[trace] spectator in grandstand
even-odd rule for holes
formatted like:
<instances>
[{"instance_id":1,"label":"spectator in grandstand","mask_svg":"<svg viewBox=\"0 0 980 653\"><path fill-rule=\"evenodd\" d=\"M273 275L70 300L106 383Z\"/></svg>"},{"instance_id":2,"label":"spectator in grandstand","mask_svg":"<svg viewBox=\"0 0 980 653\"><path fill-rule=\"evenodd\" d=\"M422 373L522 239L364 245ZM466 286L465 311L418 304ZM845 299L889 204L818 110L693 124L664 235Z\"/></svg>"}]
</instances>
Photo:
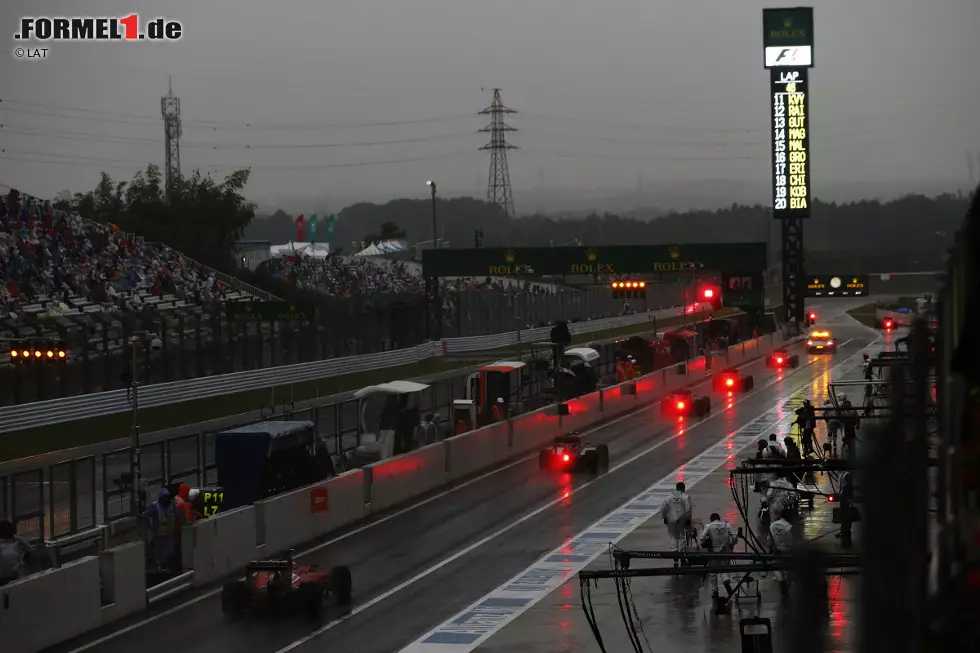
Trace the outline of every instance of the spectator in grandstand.
<instances>
[{"instance_id":1,"label":"spectator in grandstand","mask_svg":"<svg viewBox=\"0 0 980 653\"><path fill-rule=\"evenodd\" d=\"M170 293L191 303L214 307L220 303L227 290L214 277L165 247L146 245L142 239L120 231L118 227L88 221L77 215L56 211L47 203L23 197L13 189L0 205L0 312L5 315L22 313L24 306L43 303L50 312L56 313L66 309L74 297L132 312L140 312L146 309L139 291L146 290L157 297Z\"/></svg>"},{"instance_id":2,"label":"spectator in grandstand","mask_svg":"<svg viewBox=\"0 0 980 653\"><path fill-rule=\"evenodd\" d=\"M19 578L25 569L25 564L30 554L31 548L27 541L18 535L12 522L3 519L0 523L0 586L5 585Z\"/></svg>"}]
</instances>

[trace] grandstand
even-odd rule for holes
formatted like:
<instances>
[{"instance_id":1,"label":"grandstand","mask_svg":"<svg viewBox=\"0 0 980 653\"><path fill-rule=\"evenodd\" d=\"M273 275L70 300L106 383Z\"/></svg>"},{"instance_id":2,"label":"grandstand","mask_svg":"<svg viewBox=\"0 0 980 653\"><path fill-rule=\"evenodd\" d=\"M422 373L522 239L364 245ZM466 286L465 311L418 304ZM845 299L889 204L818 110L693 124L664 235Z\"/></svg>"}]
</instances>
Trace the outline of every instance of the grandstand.
<instances>
[{"instance_id":1,"label":"grandstand","mask_svg":"<svg viewBox=\"0 0 980 653\"><path fill-rule=\"evenodd\" d=\"M51 203L11 190L0 205L0 339L9 340L50 338L62 340L70 345L72 358L116 352L123 346L126 323L135 315L147 321L176 322L209 311L226 302L253 299L271 299L271 295L192 260L162 244L147 243L140 237L120 231L116 226L97 223L80 216L53 209ZM9 362L6 351L0 357L0 363ZM174 340L181 335L170 330Z\"/></svg>"},{"instance_id":2,"label":"grandstand","mask_svg":"<svg viewBox=\"0 0 980 653\"><path fill-rule=\"evenodd\" d=\"M415 346L427 338L425 285L419 264L404 257L310 256L286 252L262 262L256 271L280 278L297 288L309 292L317 307L316 320L299 323L231 323L222 309L227 302L278 299L270 294L195 261L172 249L76 214L54 209L50 202L11 191L0 203L0 341L59 340L69 349L68 366L58 370L29 370L10 365L8 347L0 347L0 406L128 387L131 357L121 355L134 332L147 330L160 338L162 345L151 357L141 357L140 380L154 383ZM533 279L441 279L444 337L484 335L541 326L557 319L586 320L620 314L622 306L603 289L575 289ZM650 303L635 310L655 309L676 303L676 289L664 287L651 292Z\"/></svg>"}]
</instances>

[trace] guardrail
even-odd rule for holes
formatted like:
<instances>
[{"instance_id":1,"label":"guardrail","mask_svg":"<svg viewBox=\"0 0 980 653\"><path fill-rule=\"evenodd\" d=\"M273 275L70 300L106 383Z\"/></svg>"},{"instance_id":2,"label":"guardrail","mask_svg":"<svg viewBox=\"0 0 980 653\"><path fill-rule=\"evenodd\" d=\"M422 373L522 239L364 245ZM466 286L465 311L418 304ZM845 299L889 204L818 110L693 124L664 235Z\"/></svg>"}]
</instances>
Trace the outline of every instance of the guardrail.
<instances>
[{"instance_id":1,"label":"guardrail","mask_svg":"<svg viewBox=\"0 0 980 653\"><path fill-rule=\"evenodd\" d=\"M139 399L141 408L149 408L299 383L372 370L401 366L440 356L484 350L549 339L550 327L463 338L452 338L411 348L247 371L174 382L149 385L140 389ZM131 410L128 390L116 390L0 408L0 434L72 421L121 413ZM569 324L570 334L577 335L644 323L683 315L686 307L674 307L663 310Z\"/></svg>"}]
</instances>

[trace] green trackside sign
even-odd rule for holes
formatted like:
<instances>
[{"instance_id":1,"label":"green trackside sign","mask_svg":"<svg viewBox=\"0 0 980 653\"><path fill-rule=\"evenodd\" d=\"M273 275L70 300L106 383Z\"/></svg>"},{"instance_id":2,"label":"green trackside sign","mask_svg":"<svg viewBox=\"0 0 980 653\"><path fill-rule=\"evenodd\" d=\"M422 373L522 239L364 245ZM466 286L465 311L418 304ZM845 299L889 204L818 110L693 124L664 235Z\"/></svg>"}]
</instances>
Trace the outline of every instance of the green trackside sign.
<instances>
[{"instance_id":1,"label":"green trackside sign","mask_svg":"<svg viewBox=\"0 0 980 653\"><path fill-rule=\"evenodd\" d=\"M813 7L797 7L795 8L776 8L763 10L763 18L764 30L763 39L764 47L776 47L813 46Z\"/></svg>"},{"instance_id":2,"label":"green trackside sign","mask_svg":"<svg viewBox=\"0 0 980 653\"><path fill-rule=\"evenodd\" d=\"M763 9L763 35L764 65L765 69L780 68L811 68L814 64L813 8L809 7L798 7L794 8Z\"/></svg>"},{"instance_id":3,"label":"green trackside sign","mask_svg":"<svg viewBox=\"0 0 980 653\"><path fill-rule=\"evenodd\" d=\"M288 321L313 321L315 313L313 304L271 301L273 302L238 302L227 304L225 311L228 322L265 322Z\"/></svg>"},{"instance_id":4,"label":"green trackside sign","mask_svg":"<svg viewBox=\"0 0 980 653\"><path fill-rule=\"evenodd\" d=\"M431 277L455 276L468 277L534 275L607 275L652 273L657 274L695 273L701 270L740 270L761 272L766 266L766 243L709 243L705 244L602 246L588 247L532 247L423 250L423 275Z\"/></svg>"}]
</instances>

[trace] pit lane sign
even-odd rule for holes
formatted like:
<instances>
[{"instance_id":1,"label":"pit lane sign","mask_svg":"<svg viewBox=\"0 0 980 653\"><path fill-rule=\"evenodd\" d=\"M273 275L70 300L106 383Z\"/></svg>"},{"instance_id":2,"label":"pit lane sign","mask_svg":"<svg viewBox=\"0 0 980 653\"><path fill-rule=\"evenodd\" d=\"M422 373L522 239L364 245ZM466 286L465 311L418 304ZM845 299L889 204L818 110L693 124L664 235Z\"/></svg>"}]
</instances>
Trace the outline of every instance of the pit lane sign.
<instances>
[{"instance_id":1,"label":"pit lane sign","mask_svg":"<svg viewBox=\"0 0 980 653\"><path fill-rule=\"evenodd\" d=\"M869 286L870 279L869 275L815 275L807 277L807 297L857 297L866 296L870 293Z\"/></svg>"}]
</instances>

